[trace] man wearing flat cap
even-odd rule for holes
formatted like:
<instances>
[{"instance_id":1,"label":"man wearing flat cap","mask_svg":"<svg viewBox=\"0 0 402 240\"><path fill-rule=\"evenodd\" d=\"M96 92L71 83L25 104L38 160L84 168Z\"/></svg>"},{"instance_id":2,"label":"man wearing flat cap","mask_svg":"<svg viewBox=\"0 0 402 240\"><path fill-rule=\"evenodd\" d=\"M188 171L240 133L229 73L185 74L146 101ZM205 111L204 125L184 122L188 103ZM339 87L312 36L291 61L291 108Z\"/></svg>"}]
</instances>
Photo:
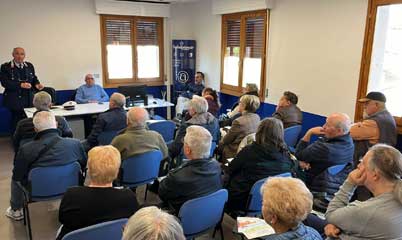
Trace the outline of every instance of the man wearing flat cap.
<instances>
[{"instance_id":1,"label":"man wearing flat cap","mask_svg":"<svg viewBox=\"0 0 402 240\"><path fill-rule=\"evenodd\" d=\"M355 153L354 160L357 161L367 152L368 148L377 143L384 143L392 146L396 146L397 136L396 124L392 115L387 110L385 105L386 99L385 95L380 92L369 92L366 97L358 100L360 103L364 104L364 121L353 124L350 130L350 134L355 143Z\"/></svg>"}]
</instances>

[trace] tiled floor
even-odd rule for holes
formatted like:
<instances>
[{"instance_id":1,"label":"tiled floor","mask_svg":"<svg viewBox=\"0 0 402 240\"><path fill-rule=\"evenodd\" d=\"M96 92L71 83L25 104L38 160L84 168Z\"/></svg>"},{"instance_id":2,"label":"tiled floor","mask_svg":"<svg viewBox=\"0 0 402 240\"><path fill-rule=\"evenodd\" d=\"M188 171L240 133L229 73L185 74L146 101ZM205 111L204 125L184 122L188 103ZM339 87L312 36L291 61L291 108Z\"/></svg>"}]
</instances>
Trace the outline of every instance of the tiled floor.
<instances>
[{"instance_id":1,"label":"tiled floor","mask_svg":"<svg viewBox=\"0 0 402 240\"><path fill-rule=\"evenodd\" d=\"M27 239L25 228L22 221L18 222L13 221L3 215L9 205L10 191L10 182L12 171L12 163L14 154L10 138L0 138L0 219L0 240L15 239L22 240ZM46 240L55 239L56 232L60 225L58 222L58 211L59 201L55 201L51 202L42 202L30 204L31 220L32 224L33 238L35 239ZM232 231L235 221L231 218L225 215L223 223L224 235L226 240L237 239L236 236L233 236ZM147 203L155 203L159 201L158 197L154 193L149 193L147 199ZM138 200L142 204L144 193L144 188L140 187L137 191ZM213 239L210 233L197 238L201 240ZM220 239L220 235L218 232L215 239Z\"/></svg>"}]
</instances>

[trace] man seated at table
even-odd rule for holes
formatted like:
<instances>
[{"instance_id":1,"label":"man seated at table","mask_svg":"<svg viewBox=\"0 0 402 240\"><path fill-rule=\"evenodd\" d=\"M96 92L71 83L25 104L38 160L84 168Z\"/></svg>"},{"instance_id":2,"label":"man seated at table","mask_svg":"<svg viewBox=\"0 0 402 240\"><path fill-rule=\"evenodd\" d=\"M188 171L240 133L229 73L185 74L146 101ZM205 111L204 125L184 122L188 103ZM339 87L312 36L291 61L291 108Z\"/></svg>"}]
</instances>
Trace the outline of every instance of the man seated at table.
<instances>
[{"instance_id":1,"label":"man seated at table","mask_svg":"<svg viewBox=\"0 0 402 240\"><path fill-rule=\"evenodd\" d=\"M18 122L16 129L13 136L14 149L17 153L22 140L26 142L32 140L36 134L33 122L33 118L27 118ZM52 97L46 92L42 91L35 94L33 100L33 104L37 111L32 115L35 116L38 112L45 111L49 111L51 107L52 103ZM62 137L73 137L72 131L68 123L64 117L60 116L55 116L57 124L57 128L59 132Z\"/></svg>"},{"instance_id":2,"label":"man seated at table","mask_svg":"<svg viewBox=\"0 0 402 240\"><path fill-rule=\"evenodd\" d=\"M125 101L125 95L118 93L113 93L110 98L109 105L109 110L103 113L99 114L90 134L87 138L83 143L84 147L87 151L93 147L98 145L98 139L99 135L103 132L115 131L119 131L127 127L127 115L124 109Z\"/></svg>"},{"instance_id":3,"label":"man seated at table","mask_svg":"<svg viewBox=\"0 0 402 240\"><path fill-rule=\"evenodd\" d=\"M189 126L186 130L186 134L184 138L184 145L183 150L185 155L188 160L179 167L170 172L164 180L162 180L159 186L159 197L165 204L173 208L177 214L183 202L196 198L210 194L222 188L221 173L220 165L217 161L210 157L210 150L212 142L212 137L209 131L203 127L199 126Z\"/></svg>"},{"instance_id":4,"label":"man seated at table","mask_svg":"<svg viewBox=\"0 0 402 240\"><path fill-rule=\"evenodd\" d=\"M127 114L127 128L114 138L111 144L118 149L121 154L121 159L124 160L133 156L154 150L158 150L162 152L163 158L168 158L168 149L164 140L162 136L158 132L146 129L146 122L149 118L148 112L144 108L136 107L132 107Z\"/></svg>"},{"instance_id":5,"label":"man seated at table","mask_svg":"<svg viewBox=\"0 0 402 240\"><path fill-rule=\"evenodd\" d=\"M109 97L102 87L100 85L96 84L92 74L88 74L85 76L85 80L86 84L83 85L78 88L76 93L75 100L78 103L88 103L107 102L109 99Z\"/></svg>"},{"instance_id":6,"label":"man seated at table","mask_svg":"<svg viewBox=\"0 0 402 240\"><path fill-rule=\"evenodd\" d=\"M6 216L17 221L23 219L23 193L16 183L20 181L23 186L28 186L28 175L31 169L39 166L44 167L65 165L77 161L81 164L82 167L86 165L86 154L79 140L75 139L60 137L57 128L57 123L53 113L47 111L37 112L33 119L33 123L37 134L32 142L30 142L21 146L17 154L13 170L11 185L11 193L10 206L6 212Z\"/></svg>"}]
</instances>

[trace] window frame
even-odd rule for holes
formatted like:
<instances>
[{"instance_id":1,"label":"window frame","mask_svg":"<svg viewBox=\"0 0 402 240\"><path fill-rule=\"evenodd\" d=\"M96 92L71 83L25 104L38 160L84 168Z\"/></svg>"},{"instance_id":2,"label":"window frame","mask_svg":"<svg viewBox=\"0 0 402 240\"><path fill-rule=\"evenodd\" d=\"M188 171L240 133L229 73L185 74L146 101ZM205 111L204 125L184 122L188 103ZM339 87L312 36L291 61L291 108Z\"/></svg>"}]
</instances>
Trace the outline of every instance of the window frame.
<instances>
[{"instance_id":1,"label":"window frame","mask_svg":"<svg viewBox=\"0 0 402 240\"><path fill-rule=\"evenodd\" d=\"M149 86L160 86L164 85L164 19L161 17L153 17L133 16L111 15L100 14L101 49L102 61L103 85L105 87L109 87L113 88L122 85L141 85L145 84ZM131 29L130 36L132 43L132 62L133 78L109 79L108 73L107 52L106 20L127 20L131 22ZM158 34L159 58L159 77L155 78L138 78L138 67L137 48L136 27L137 21L142 21L150 21L157 22L158 26L157 30Z\"/></svg>"},{"instance_id":2,"label":"window frame","mask_svg":"<svg viewBox=\"0 0 402 240\"><path fill-rule=\"evenodd\" d=\"M375 27L377 12L377 8L381 6L387 5L398 4L402 4L402 0L369 0L366 21L365 34L364 38L363 47L359 80L357 95L357 99L363 98L366 96L367 92L369 77L371 61L373 44L374 39ZM363 120L363 104L361 104L356 101L355 108L355 122ZM402 134L402 117L394 116L397 126L398 134Z\"/></svg>"},{"instance_id":3,"label":"window frame","mask_svg":"<svg viewBox=\"0 0 402 240\"><path fill-rule=\"evenodd\" d=\"M269 19L270 13L268 9L261 10L242 12L227 14L222 14L221 25L221 60L220 83L220 89L222 93L238 96L242 95L243 87L243 65L246 48L246 23L245 19L249 17L257 17L264 16L264 32L263 47L261 73L259 95L262 102L265 98L266 78L266 68L267 48L267 44L269 23ZM239 67L238 86L235 86L224 84L223 80L225 51L227 42L227 24L226 24L228 20L240 20L240 44Z\"/></svg>"}]
</instances>

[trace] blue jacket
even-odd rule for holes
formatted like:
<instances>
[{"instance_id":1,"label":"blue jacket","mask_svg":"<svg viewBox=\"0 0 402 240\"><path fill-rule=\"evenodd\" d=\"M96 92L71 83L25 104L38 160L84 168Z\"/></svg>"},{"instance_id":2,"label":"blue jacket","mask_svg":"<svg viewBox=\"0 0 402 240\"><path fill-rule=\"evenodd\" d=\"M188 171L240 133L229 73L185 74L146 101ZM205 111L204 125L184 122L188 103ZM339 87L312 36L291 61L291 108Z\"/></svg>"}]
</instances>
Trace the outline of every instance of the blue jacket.
<instances>
[{"instance_id":1,"label":"blue jacket","mask_svg":"<svg viewBox=\"0 0 402 240\"><path fill-rule=\"evenodd\" d=\"M95 124L93 126L92 130L90 134L87 138L87 140L91 147L99 145L98 144L98 137L102 132L113 131L119 131L127 127L127 118L126 111L122 108L112 108L101 114L98 117Z\"/></svg>"},{"instance_id":2,"label":"blue jacket","mask_svg":"<svg viewBox=\"0 0 402 240\"><path fill-rule=\"evenodd\" d=\"M287 232L279 234L274 234L269 236L264 240L322 240L322 238L318 232L314 229L310 227L306 226L302 223L301 223L296 227Z\"/></svg>"},{"instance_id":3,"label":"blue jacket","mask_svg":"<svg viewBox=\"0 0 402 240\"><path fill-rule=\"evenodd\" d=\"M184 89L183 91L185 91L180 95L183 97L191 99L194 96L192 95L196 95L201 96L202 94L203 89L205 88L203 84L195 84L194 82L190 82L192 83L187 84Z\"/></svg>"},{"instance_id":4,"label":"blue jacket","mask_svg":"<svg viewBox=\"0 0 402 240\"><path fill-rule=\"evenodd\" d=\"M313 143L309 144L308 142L302 141L299 142L296 148L296 152L295 154L298 160L303 161L310 163L311 167L306 173L307 177L306 181L307 185L310 185L312 180L318 175L323 172L328 168L335 165L344 164L353 161L354 147L353 141L349 133L344 135L329 139L324 137L319 139Z\"/></svg>"},{"instance_id":5,"label":"blue jacket","mask_svg":"<svg viewBox=\"0 0 402 240\"><path fill-rule=\"evenodd\" d=\"M64 165L78 160L82 167L86 166L86 154L82 145L78 139L64 138L60 137L57 129L49 129L40 132L35 136L34 140L21 146L17 154L12 177L13 181L21 181L25 184L28 178L28 174L31 169L35 167L40 167ZM61 139L45 153L35 162L35 160L39 154L39 152L43 149L55 138Z\"/></svg>"}]
</instances>

